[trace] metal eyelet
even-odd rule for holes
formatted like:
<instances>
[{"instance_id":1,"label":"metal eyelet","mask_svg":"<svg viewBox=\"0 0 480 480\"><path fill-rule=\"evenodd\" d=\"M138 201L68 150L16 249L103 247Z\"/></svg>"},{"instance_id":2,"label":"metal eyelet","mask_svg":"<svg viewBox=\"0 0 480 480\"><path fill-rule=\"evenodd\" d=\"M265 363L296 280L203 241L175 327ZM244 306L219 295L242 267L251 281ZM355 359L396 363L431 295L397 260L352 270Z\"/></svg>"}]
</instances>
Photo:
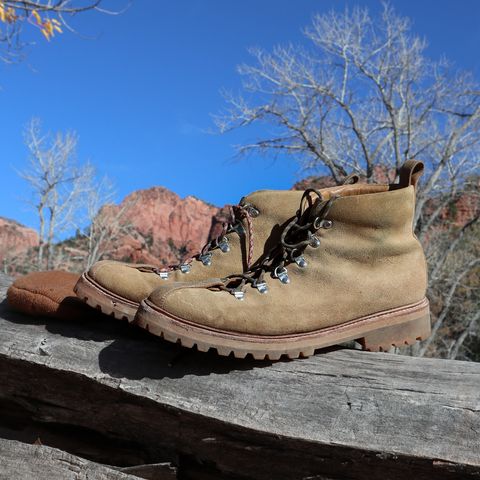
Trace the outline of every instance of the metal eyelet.
<instances>
[{"instance_id":1,"label":"metal eyelet","mask_svg":"<svg viewBox=\"0 0 480 480\"><path fill-rule=\"evenodd\" d=\"M190 264L181 264L180 267L180 271L184 274L188 274L190 272L191 268Z\"/></svg>"},{"instance_id":2,"label":"metal eyelet","mask_svg":"<svg viewBox=\"0 0 480 480\"><path fill-rule=\"evenodd\" d=\"M254 288L258 288L256 289L260 292L258 293L264 294L268 293L268 286L266 282L264 281L258 283L256 282L253 284Z\"/></svg>"},{"instance_id":3,"label":"metal eyelet","mask_svg":"<svg viewBox=\"0 0 480 480\"><path fill-rule=\"evenodd\" d=\"M279 267L276 267L273 274L274 278L278 278L283 284L289 284L290 282L290 277L289 279L287 268L283 267L279 269Z\"/></svg>"},{"instance_id":4,"label":"metal eyelet","mask_svg":"<svg viewBox=\"0 0 480 480\"><path fill-rule=\"evenodd\" d=\"M204 266L210 266L212 263L212 255L211 253L207 253L199 256L199 260L201 261Z\"/></svg>"},{"instance_id":5,"label":"metal eyelet","mask_svg":"<svg viewBox=\"0 0 480 480\"><path fill-rule=\"evenodd\" d=\"M220 242L217 242L217 244L220 250L224 253L226 253L230 251L230 245L227 237L225 235Z\"/></svg>"},{"instance_id":6,"label":"metal eyelet","mask_svg":"<svg viewBox=\"0 0 480 480\"><path fill-rule=\"evenodd\" d=\"M159 277L165 280L168 280L169 276L169 272L161 271L159 273L158 271L158 275L161 276Z\"/></svg>"},{"instance_id":7,"label":"metal eyelet","mask_svg":"<svg viewBox=\"0 0 480 480\"><path fill-rule=\"evenodd\" d=\"M325 229L329 229L333 227L333 221L328 219L324 219L321 223L321 227Z\"/></svg>"},{"instance_id":8,"label":"metal eyelet","mask_svg":"<svg viewBox=\"0 0 480 480\"><path fill-rule=\"evenodd\" d=\"M237 300L239 300L243 301L245 296L245 292L242 290L232 290L232 295L234 295Z\"/></svg>"},{"instance_id":9,"label":"metal eyelet","mask_svg":"<svg viewBox=\"0 0 480 480\"><path fill-rule=\"evenodd\" d=\"M254 206L250 204L248 204L244 206L250 216L254 218L258 217L260 213L260 211Z\"/></svg>"},{"instance_id":10,"label":"metal eyelet","mask_svg":"<svg viewBox=\"0 0 480 480\"><path fill-rule=\"evenodd\" d=\"M246 233L244 228L241 222L236 222L230 229L231 231L235 231L239 236L245 236Z\"/></svg>"},{"instance_id":11,"label":"metal eyelet","mask_svg":"<svg viewBox=\"0 0 480 480\"><path fill-rule=\"evenodd\" d=\"M312 235L310 239L310 246L314 248L318 248L320 245L320 239L314 235Z\"/></svg>"},{"instance_id":12,"label":"metal eyelet","mask_svg":"<svg viewBox=\"0 0 480 480\"><path fill-rule=\"evenodd\" d=\"M301 268L306 268L308 264L308 263L303 255L298 255L300 256L294 257L294 259L295 263Z\"/></svg>"},{"instance_id":13,"label":"metal eyelet","mask_svg":"<svg viewBox=\"0 0 480 480\"><path fill-rule=\"evenodd\" d=\"M313 223L313 226L315 230L317 230L321 228L328 229L332 228L333 224L333 221L328 219L321 219L320 217L316 217Z\"/></svg>"}]
</instances>

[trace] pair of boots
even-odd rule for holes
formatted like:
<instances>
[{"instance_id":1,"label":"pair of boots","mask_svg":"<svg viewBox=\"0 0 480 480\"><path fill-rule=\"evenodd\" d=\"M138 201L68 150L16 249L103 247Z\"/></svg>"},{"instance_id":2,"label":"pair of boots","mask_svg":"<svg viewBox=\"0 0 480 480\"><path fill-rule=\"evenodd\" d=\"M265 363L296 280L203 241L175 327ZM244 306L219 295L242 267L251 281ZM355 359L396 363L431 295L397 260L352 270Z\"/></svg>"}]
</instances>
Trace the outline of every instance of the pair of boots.
<instances>
[{"instance_id":1,"label":"pair of boots","mask_svg":"<svg viewBox=\"0 0 480 480\"><path fill-rule=\"evenodd\" d=\"M231 218L219 237L205 246L200 254L185 263L164 269L146 265L134 265L102 260L82 276L75 288L77 295L89 305L117 318L124 318L167 340L203 351L215 348L220 355L232 355L242 358L249 354L258 359L278 359L283 355L293 358L311 356L315 349L357 339L367 350L385 350L426 338L430 332L429 304L425 297L427 282L425 257L421 246L412 230L416 184L423 171L423 163L408 160L401 169L398 183L389 185L357 183L358 178L349 178L344 185L317 190L295 191L257 191L243 198L238 206L231 207Z\"/></svg>"}]
</instances>

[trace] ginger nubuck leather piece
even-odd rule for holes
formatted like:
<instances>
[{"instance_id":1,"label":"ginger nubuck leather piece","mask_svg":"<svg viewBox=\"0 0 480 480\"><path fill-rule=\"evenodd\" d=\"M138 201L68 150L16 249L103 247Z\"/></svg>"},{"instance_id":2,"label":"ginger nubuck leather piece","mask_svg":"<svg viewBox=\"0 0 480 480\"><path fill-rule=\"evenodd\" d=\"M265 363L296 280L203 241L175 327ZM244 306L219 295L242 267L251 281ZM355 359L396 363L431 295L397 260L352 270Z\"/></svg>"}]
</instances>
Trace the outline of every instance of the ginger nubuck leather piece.
<instances>
[{"instance_id":1,"label":"ginger nubuck leather piece","mask_svg":"<svg viewBox=\"0 0 480 480\"><path fill-rule=\"evenodd\" d=\"M50 317L65 320L80 320L92 318L92 310L77 298L74 292L74 287L79 278L78 274L62 271L46 271L44 272L33 272L17 279L9 288L7 292L7 302L11 309L28 315Z\"/></svg>"},{"instance_id":2,"label":"ginger nubuck leather piece","mask_svg":"<svg viewBox=\"0 0 480 480\"><path fill-rule=\"evenodd\" d=\"M285 217L294 217L291 221L283 223L275 235L276 244L264 249L264 255L253 267L244 272L240 269L228 278L214 278L186 284L161 284L141 304L136 317L136 324L167 340L204 351L214 347L219 354L243 357L250 354L259 359L277 359L284 355L293 358L312 355L315 349L356 339L368 350L388 350L394 345L408 344L427 337L430 333L429 303L426 298L427 274L423 250L413 231L416 185L423 170L422 162L408 161L401 169L399 183L390 185L347 185L336 190L306 191ZM276 198L272 195L269 203L275 204Z\"/></svg>"}]
</instances>

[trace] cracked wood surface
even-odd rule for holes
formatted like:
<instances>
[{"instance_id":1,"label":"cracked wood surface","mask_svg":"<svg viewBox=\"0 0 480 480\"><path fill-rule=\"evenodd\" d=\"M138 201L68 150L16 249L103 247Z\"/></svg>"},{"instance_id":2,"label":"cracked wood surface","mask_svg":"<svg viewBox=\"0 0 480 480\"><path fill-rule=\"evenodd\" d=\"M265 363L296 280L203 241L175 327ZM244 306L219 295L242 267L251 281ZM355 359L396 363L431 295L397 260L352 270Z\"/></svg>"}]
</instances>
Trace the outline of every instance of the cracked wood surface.
<instances>
[{"instance_id":1,"label":"cracked wood surface","mask_svg":"<svg viewBox=\"0 0 480 480\"><path fill-rule=\"evenodd\" d=\"M138 480L138 477L119 472L102 465L97 464L56 449L41 445L30 445L15 441L0 439L0 480L101 480Z\"/></svg>"},{"instance_id":2,"label":"cracked wood surface","mask_svg":"<svg viewBox=\"0 0 480 480\"><path fill-rule=\"evenodd\" d=\"M103 444L128 450L135 458L125 456L124 467L138 462L150 463L170 461L187 470L190 465L202 465L216 473L211 478L293 479L315 477L374 479L398 479L414 474L415 479L480 478L480 364L434 359L420 359L396 355L341 349L322 352L308 359L272 363L238 360L190 351L149 336L144 332L109 318L100 323L88 321L75 323L30 318L9 312L4 302L0 308L0 400L9 416L28 419L35 428L47 430L53 426L66 425L74 432L102 439ZM8 280L0 277L0 284L6 288Z\"/></svg>"}]
</instances>

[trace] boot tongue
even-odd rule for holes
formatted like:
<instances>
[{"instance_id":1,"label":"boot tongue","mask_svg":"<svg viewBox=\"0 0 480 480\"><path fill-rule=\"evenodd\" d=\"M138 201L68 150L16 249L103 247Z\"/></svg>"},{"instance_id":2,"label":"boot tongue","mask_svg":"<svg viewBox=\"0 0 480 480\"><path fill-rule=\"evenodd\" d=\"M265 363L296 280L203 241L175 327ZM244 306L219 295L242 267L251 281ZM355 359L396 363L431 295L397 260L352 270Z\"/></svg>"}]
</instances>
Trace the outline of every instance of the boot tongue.
<instances>
[{"instance_id":1,"label":"boot tongue","mask_svg":"<svg viewBox=\"0 0 480 480\"><path fill-rule=\"evenodd\" d=\"M322 194L322 198L318 198L312 199L313 201L310 205L306 204L303 210L304 221L307 222L314 221L318 217L322 217L321 220L327 214L331 207L326 204L333 204L336 200L342 196L342 189L340 188L335 191L330 191L324 192L320 191Z\"/></svg>"},{"instance_id":2,"label":"boot tongue","mask_svg":"<svg viewBox=\"0 0 480 480\"><path fill-rule=\"evenodd\" d=\"M304 191L286 190L260 190L252 193L242 198L239 205L249 205L256 209L263 216L271 216L280 218L284 221L294 216L299 206Z\"/></svg>"},{"instance_id":3,"label":"boot tongue","mask_svg":"<svg viewBox=\"0 0 480 480\"><path fill-rule=\"evenodd\" d=\"M262 216L277 218L278 220L283 219L279 224L283 224L286 220L295 216L297 211L300 207L300 203L304 192L303 190L261 190L252 193L244 197L240 201L240 205L248 205L254 208ZM314 215L326 200L328 200L332 195L341 196L342 190L353 186L337 186L318 190L322 193L323 201L319 200L312 195L312 200L313 204L309 211Z\"/></svg>"}]
</instances>

